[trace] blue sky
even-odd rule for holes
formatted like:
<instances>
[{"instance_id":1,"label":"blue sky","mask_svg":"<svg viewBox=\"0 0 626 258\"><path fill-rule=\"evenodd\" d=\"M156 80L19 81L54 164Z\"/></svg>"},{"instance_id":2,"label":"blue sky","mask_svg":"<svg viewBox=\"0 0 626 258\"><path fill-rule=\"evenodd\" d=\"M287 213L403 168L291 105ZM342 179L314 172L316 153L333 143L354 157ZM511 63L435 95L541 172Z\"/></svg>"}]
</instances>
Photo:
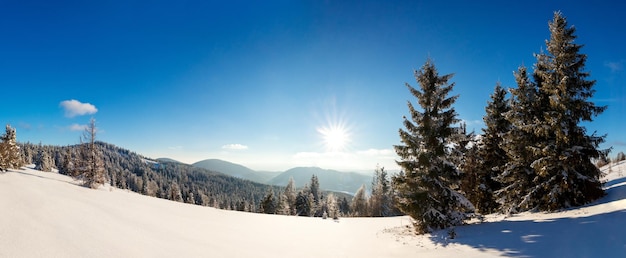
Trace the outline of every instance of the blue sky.
<instances>
[{"instance_id":1,"label":"blue sky","mask_svg":"<svg viewBox=\"0 0 626 258\"><path fill-rule=\"evenodd\" d=\"M283 170L296 166L317 166L342 170L373 171L377 164L394 170L396 157L391 146L399 143L398 131L407 112L406 102L413 99L404 84L416 85L413 74L430 56L441 74L454 73L455 93L460 95L454 107L470 129L481 130L485 104L498 81L507 87L514 87L513 71L523 64L531 68L549 35L547 24L555 10L560 10L577 29L578 40L588 58L586 69L597 82L595 100L598 105L608 105L609 109L585 127L590 131L608 135L604 148L614 146L613 155L626 149L625 112L626 20L623 16L624 4L611 1L556 1L444 1L302 1L0 1L0 86L3 90L0 106L0 123L9 123L17 128L17 141L61 145L78 143L82 126L94 116L99 128L99 139L153 158L168 157L190 163L209 158L217 158L239 163L258 170ZM326 140L332 128L340 128L340 145L335 147Z\"/></svg>"}]
</instances>

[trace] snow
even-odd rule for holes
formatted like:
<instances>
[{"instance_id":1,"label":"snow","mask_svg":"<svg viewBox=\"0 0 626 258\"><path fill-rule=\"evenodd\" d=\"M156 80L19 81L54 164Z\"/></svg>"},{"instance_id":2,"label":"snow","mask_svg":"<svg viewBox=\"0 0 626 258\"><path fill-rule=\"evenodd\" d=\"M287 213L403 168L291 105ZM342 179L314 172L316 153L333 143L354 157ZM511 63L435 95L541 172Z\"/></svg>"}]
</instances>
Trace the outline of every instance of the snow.
<instances>
[{"instance_id":1,"label":"snow","mask_svg":"<svg viewBox=\"0 0 626 258\"><path fill-rule=\"evenodd\" d=\"M605 167L607 196L593 204L556 213L525 213L506 218L502 215L488 215L483 222L454 228L457 237L451 240L447 229L432 234L417 236L409 231L410 219L406 217L380 218L341 218L338 222L328 219L258 214L221 210L158 199L110 187L104 187L94 190L79 186L72 179L62 175L37 171L31 169L13 170L0 175L0 257L409 257L496 257L500 256L529 257L623 257L626 247L626 178L619 172L626 170L626 163L611 167L611 174Z\"/></svg>"}]
</instances>

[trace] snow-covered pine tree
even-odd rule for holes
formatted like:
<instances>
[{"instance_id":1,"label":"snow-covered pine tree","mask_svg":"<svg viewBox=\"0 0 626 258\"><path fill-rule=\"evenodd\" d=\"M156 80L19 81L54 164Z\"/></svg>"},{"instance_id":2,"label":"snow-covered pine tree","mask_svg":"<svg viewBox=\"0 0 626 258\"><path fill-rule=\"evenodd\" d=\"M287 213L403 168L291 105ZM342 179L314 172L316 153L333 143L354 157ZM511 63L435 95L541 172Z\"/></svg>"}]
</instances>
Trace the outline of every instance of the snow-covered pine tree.
<instances>
[{"instance_id":1,"label":"snow-covered pine tree","mask_svg":"<svg viewBox=\"0 0 626 258\"><path fill-rule=\"evenodd\" d=\"M286 195L284 193L280 193L278 196L277 203L277 207L276 214L283 215L291 215L291 211L289 203L288 203Z\"/></svg>"},{"instance_id":2,"label":"snow-covered pine tree","mask_svg":"<svg viewBox=\"0 0 626 258\"><path fill-rule=\"evenodd\" d=\"M391 216L393 213L393 206L391 194L391 187L390 183L388 179L388 173L384 169L384 167L377 167L375 170L372 182L372 193L369 199L370 215L376 217L380 217Z\"/></svg>"},{"instance_id":3,"label":"snow-covered pine tree","mask_svg":"<svg viewBox=\"0 0 626 258\"><path fill-rule=\"evenodd\" d=\"M447 97L455 85L447 83L453 74L440 76L431 60L427 60L420 70L415 71L415 78L420 87L420 91L407 84L406 85L422 109L417 110L409 100L408 106L411 117L409 121L405 116L404 123L406 130L399 129L402 144L393 146L401 160L397 162L401 169L401 173L393 178L396 189L397 205L400 210L414 219L417 233L424 233L460 224L466 219L473 208L470 202L455 189L459 182L460 172L452 161L451 152L452 136L459 131L452 126L460 121L456 117L456 113L452 105L458 96Z\"/></svg>"},{"instance_id":4,"label":"snow-covered pine tree","mask_svg":"<svg viewBox=\"0 0 626 258\"><path fill-rule=\"evenodd\" d=\"M273 189L270 187L267 192L262 201L261 202L261 212L268 214L276 214L276 202Z\"/></svg>"},{"instance_id":5,"label":"snow-covered pine tree","mask_svg":"<svg viewBox=\"0 0 626 258\"><path fill-rule=\"evenodd\" d=\"M312 207L314 203L313 200L312 194L310 193L310 189L307 183L305 185L297 194L295 204L296 215L299 216L313 216L312 211Z\"/></svg>"},{"instance_id":6,"label":"snow-covered pine tree","mask_svg":"<svg viewBox=\"0 0 626 258\"><path fill-rule=\"evenodd\" d=\"M325 201L327 208L327 212L328 216L336 220L337 219L339 218L339 210L337 200L333 193L329 193L326 197L326 201Z\"/></svg>"},{"instance_id":7,"label":"snow-covered pine tree","mask_svg":"<svg viewBox=\"0 0 626 258\"><path fill-rule=\"evenodd\" d=\"M537 203L531 207L541 210L555 210L567 207L582 205L599 198L605 195L600 180L601 172L591 161L607 154L609 150L599 150L598 145L605 141L605 136L588 135L585 128L579 124L584 121L591 122L593 117L599 115L605 110L607 106L597 106L589 100L595 92L593 88L595 80L588 80L589 72L583 71L587 55L579 53L582 46L575 43L575 27L569 27L564 16L559 12L555 12L553 20L549 23L550 39L546 42L547 52L537 54L537 65L534 72L540 95L546 100L543 115L533 132L544 140L537 143L532 149L541 157L531 164L536 173L535 184L529 193Z\"/></svg>"},{"instance_id":8,"label":"snow-covered pine tree","mask_svg":"<svg viewBox=\"0 0 626 258\"><path fill-rule=\"evenodd\" d=\"M105 173L104 164L101 155L101 153L96 143L96 135L97 129L95 119L92 118L86 128L81 138L81 142L74 173L72 175L83 179L85 186L92 188L96 188L100 185L104 184L105 180Z\"/></svg>"},{"instance_id":9,"label":"snow-covered pine tree","mask_svg":"<svg viewBox=\"0 0 626 258\"><path fill-rule=\"evenodd\" d=\"M526 67L521 66L514 74L516 79L517 89L510 89L511 96L510 106L510 110L504 114L507 120L511 125L510 130L503 135L500 147L506 152L506 163L501 174L495 179L501 184L502 188L496 192L496 197L502 212L508 214L518 212L529 208L519 206L528 204L529 196L527 196L527 190L532 186L535 173L530 165L536 158L529 146L538 141L537 137L532 133L536 121L541 114L541 105L537 95L537 86L529 80Z\"/></svg>"},{"instance_id":10,"label":"snow-covered pine tree","mask_svg":"<svg viewBox=\"0 0 626 258\"><path fill-rule=\"evenodd\" d=\"M5 128L5 133L0 138L0 171L11 169L16 169L23 165L19 147L16 140L16 130L9 125L11 124L7 124Z\"/></svg>"},{"instance_id":11,"label":"snow-covered pine tree","mask_svg":"<svg viewBox=\"0 0 626 258\"><path fill-rule=\"evenodd\" d=\"M505 151L502 147L503 137L511 128L511 123L506 119L505 115L510 109L509 102L506 97L506 91L498 82L485 109L486 113L483 119L486 127L482 129L483 133L480 138L480 142L476 149L474 149L471 155L474 155L473 160L465 162L474 164L464 164L465 178L470 177L475 177L474 184L468 185L473 189L466 191L466 195L481 214L488 214L494 212L498 207L494 192L500 189L501 184L495 179L501 174L505 167L507 160L507 156ZM467 173L470 171L474 173Z\"/></svg>"},{"instance_id":12,"label":"snow-covered pine tree","mask_svg":"<svg viewBox=\"0 0 626 258\"><path fill-rule=\"evenodd\" d=\"M290 177L287 186L285 187L284 194L286 198L286 201L288 205L289 213L291 215L296 215L296 199L297 195L296 191L295 184L293 177Z\"/></svg>"},{"instance_id":13,"label":"snow-covered pine tree","mask_svg":"<svg viewBox=\"0 0 626 258\"><path fill-rule=\"evenodd\" d=\"M354 196L351 203L352 216L357 217L362 217L367 216L371 213L369 212L368 211L368 204L367 206L368 200L365 190L365 185L362 185L357 191Z\"/></svg>"},{"instance_id":14,"label":"snow-covered pine tree","mask_svg":"<svg viewBox=\"0 0 626 258\"><path fill-rule=\"evenodd\" d=\"M35 165L35 169L38 170L45 172L51 172L52 170L52 161L47 151L45 151L41 145L40 143L37 156L36 156L34 161Z\"/></svg>"}]
</instances>

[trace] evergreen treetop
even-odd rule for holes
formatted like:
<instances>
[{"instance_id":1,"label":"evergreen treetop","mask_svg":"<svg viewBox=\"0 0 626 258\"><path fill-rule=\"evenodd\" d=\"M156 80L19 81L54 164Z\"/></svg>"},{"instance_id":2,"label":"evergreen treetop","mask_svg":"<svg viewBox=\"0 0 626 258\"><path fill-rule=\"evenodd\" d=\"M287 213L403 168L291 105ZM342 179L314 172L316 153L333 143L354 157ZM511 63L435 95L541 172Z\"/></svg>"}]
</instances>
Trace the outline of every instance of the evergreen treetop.
<instances>
[{"instance_id":1,"label":"evergreen treetop","mask_svg":"<svg viewBox=\"0 0 626 258\"><path fill-rule=\"evenodd\" d=\"M452 140L459 130L452 125L459 123L455 110L452 106L458 96L448 96L453 89L454 83L447 83L453 74L439 75L431 60L427 60L420 70L414 72L415 77L420 89L416 89L407 83L406 85L421 107L418 111L409 100L408 106L411 119L404 118L404 125L407 130L399 129L401 145L393 146L401 160L396 162L401 168L401 173L393 178L397 194L397 206L403 212L411 216L415 221L416 230L420 233L424 233L460 224L468 215L467 211L474 209L466 198L456 191L460 174L452 159L450 146L455 144Z\"/></svg>"}]
</instances>

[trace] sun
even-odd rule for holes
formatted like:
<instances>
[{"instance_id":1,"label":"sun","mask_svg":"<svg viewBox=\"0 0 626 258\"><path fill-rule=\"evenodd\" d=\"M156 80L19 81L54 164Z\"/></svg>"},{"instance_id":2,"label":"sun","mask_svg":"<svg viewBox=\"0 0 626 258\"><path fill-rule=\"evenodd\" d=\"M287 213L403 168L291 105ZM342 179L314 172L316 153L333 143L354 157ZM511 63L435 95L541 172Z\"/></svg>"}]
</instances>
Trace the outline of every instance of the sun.
<instances>
[{"instance_id":1,"label":"sun","mask_svg":"<svg viewBox=\"0 0 626 258\"><path fill-rule=\"evenodd\" d=\"M350 140L350 134L347 128L343 126L339 125L330 125L328 126L322 127L317 130L320 134L327 150L331 152L339 152L345 150Z\"/></svg>"}]
</instances>

